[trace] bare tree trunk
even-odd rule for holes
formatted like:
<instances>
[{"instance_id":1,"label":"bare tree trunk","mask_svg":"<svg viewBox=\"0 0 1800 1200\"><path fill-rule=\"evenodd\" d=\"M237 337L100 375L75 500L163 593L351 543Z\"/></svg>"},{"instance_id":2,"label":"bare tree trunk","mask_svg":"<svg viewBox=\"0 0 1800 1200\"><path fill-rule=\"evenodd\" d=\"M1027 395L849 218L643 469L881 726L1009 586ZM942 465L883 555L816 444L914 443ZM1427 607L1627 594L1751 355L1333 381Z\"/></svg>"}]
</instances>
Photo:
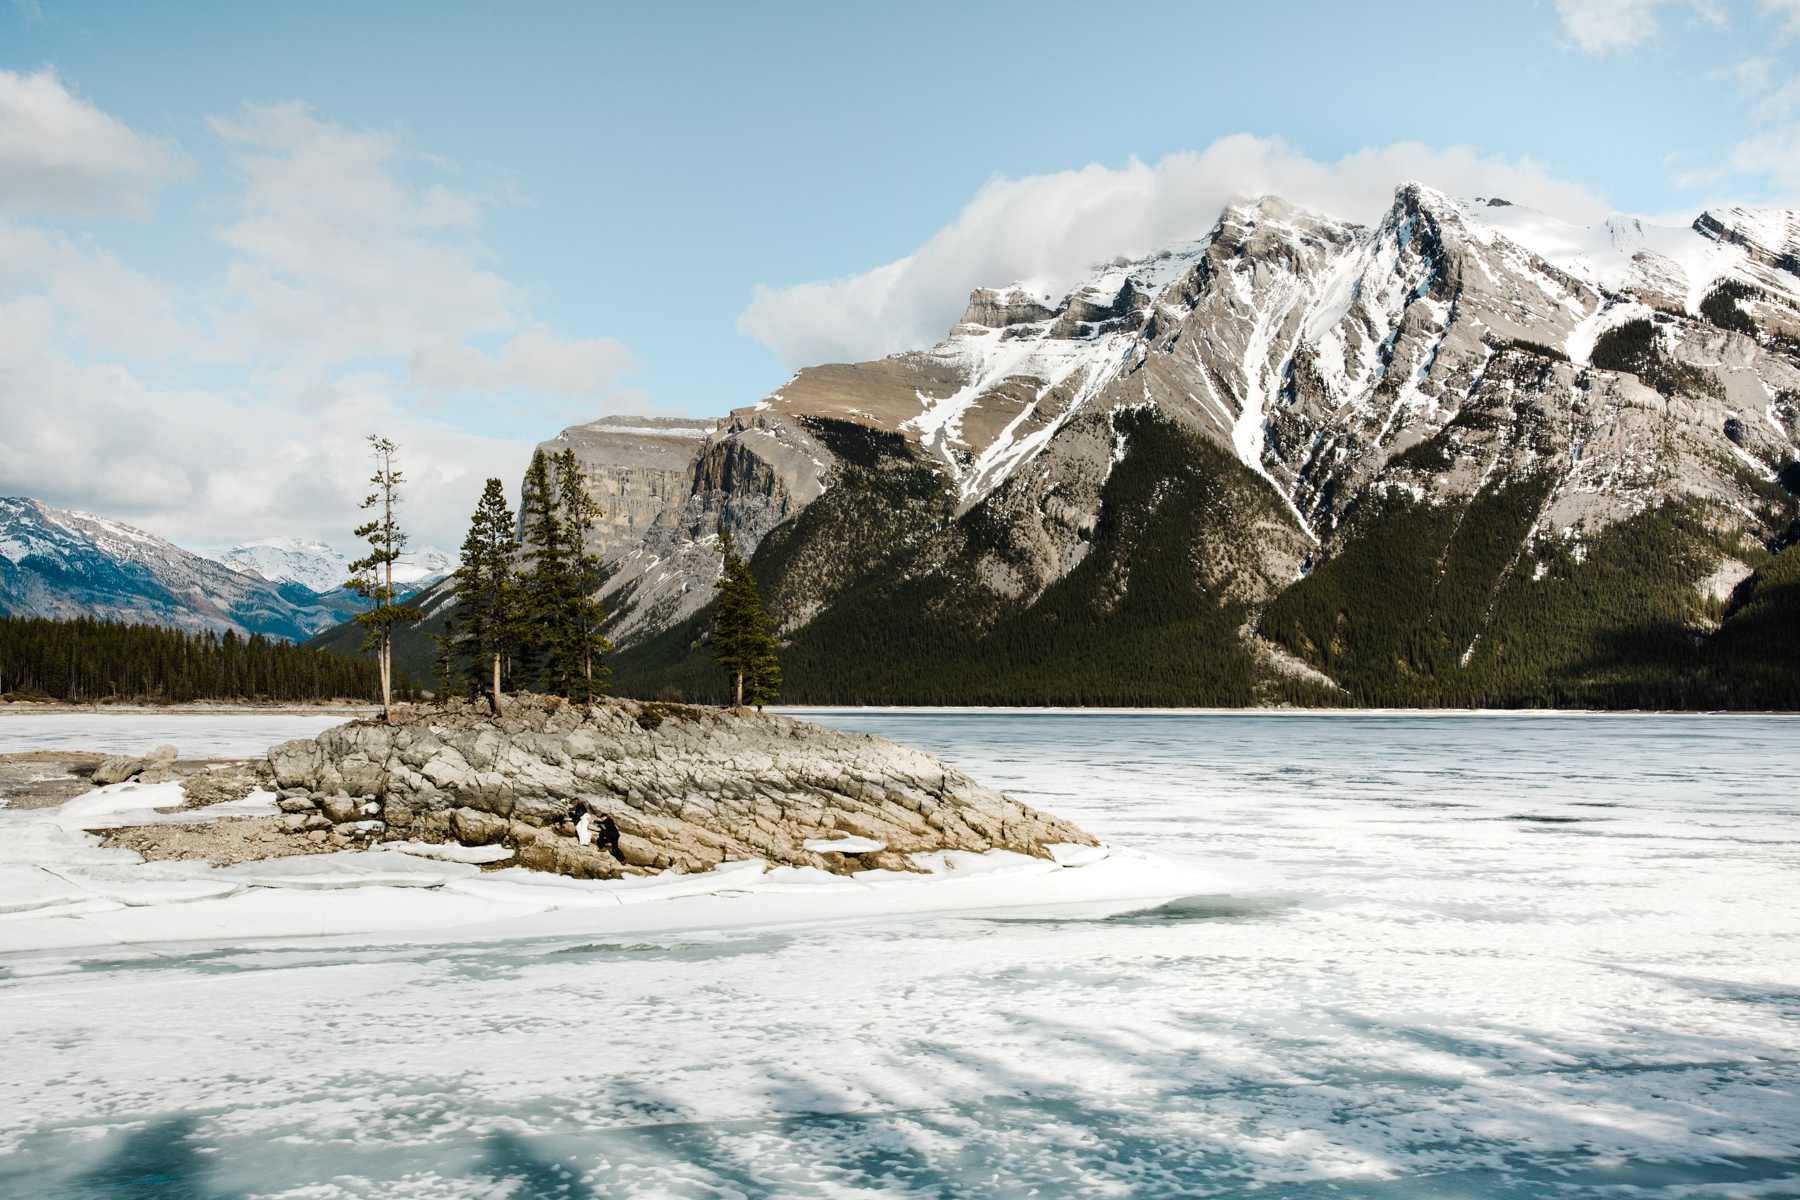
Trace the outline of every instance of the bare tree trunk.
<instances>
[{"instance_id":1,"label":"bare tree trunk","mask_svg":"<svg viewBox=\"0 0 1800 1200\"><path fill-rule=\"evenodd\" d=\"M741 708L743 705L744 683L744 673L740 671L735 674L735 706Z\"/></svg>"},{"instance_id":2,"label":"bare tree trunk","mask_svg":"<svg viewBox=\"0 0 1800 1200\"><path fill-rule=\"evenodd\" d=\"M384 634L381 640L379 652L380 676L382 691L382 718L384 722L390 720L392 687L391 648L391 635Z\"/></svg>"},{"instance_id":3,"label":"bare tree trunk","mask_svg":"<svg viewBox=\"0 0 1800 1200\"><path fill-rule=\"evenodd\" d=\"M388 556L384 565L386 590L384 603L391 606L394 602L393 575L394 532L392 467L390 458L384 468L384 474L388 475L390 481L384 484L384 524L387 537L385 548ZM383 715L384 721L391 719L392 666L391 651L393 635L390 623L383 634L382 643L384 708Z\"/></svg>"},{"instance_id":4,"label":"bare tree trunk","mask_svg":"<svg viewBox=\"0 0 1800 1200\"><path fill-rule=\"evenodd\" d=\"M492 690L491 697L494 716L500 716L502 711L501 686L501 655L497 653L493 655L492 668Z\"/></svg>"}]
</instances>

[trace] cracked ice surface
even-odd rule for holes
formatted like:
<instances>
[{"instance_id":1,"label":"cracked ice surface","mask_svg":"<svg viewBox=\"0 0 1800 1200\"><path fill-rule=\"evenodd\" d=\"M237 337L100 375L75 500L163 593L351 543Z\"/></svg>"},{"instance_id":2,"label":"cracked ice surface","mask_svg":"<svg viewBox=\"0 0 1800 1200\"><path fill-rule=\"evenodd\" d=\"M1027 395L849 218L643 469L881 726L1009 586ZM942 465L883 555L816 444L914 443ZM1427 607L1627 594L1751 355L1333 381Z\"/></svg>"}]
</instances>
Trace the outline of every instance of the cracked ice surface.
<instances>
[{"instance_id":1,"label":"cracked ice surface","mask_svg":"<svg viewBox=\"0 0 1800 1200\"><path fill-rule=\"evenodd\" d=\"M968 858L931 876L848 881L735 866L718 879L640 880L624 893L449 862L368 863L374 884L291 890L267 872L217 872L234 894L124 907L62 917L0 916L0 933L81 921L113 937L1 956L0 1193L62 1196L523 1197L795 1195L1788 1196L1800 1180L1800 720L1753 717L1060 716L962 713L822 714L826 722L910 741L1129 850L1053 864ZM228 937L196 940L197 914L251 902ZM250 940L292 918L296 902L334 936ZM1123 882L1154 873L1181 894L1127 903ZM91 876L117 888L121 861L89 848ZM190 940L156 942L154 916Z\"/></svg>"}]
</instances>

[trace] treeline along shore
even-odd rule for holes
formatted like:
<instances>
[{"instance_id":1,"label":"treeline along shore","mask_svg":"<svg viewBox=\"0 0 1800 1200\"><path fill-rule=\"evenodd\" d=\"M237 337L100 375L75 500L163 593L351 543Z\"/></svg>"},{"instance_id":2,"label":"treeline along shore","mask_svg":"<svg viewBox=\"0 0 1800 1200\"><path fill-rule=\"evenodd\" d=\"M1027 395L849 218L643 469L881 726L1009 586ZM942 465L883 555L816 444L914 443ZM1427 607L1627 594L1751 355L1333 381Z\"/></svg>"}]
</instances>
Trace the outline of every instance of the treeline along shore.
<instances>
[{"instance_id":1,"label":"treeline along shore","mask_svg":"<svg viewBox=\"0 0 1800 1200\"><path fill-rule=\"evenodd\" d=\"M174 703L207 700L266 700L270 701L379 700L381 690L375 662L322 653L259 635L242 636L234 632L189 631L87 618L66 620L0 617L0 697L11 700L89 703L108 699ZM415 689L403 678L400 694L410 697Z\"/></svg>"}]
</instances>

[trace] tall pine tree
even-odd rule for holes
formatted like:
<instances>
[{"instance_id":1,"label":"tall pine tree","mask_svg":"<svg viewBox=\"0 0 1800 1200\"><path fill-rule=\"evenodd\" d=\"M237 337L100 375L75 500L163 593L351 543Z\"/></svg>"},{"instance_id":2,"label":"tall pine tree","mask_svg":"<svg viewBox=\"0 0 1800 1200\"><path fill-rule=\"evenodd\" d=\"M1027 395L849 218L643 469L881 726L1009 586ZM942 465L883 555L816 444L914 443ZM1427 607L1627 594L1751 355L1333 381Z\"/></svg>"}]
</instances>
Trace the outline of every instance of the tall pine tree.
<instances>
[{"instance_id":1,"label":"tall pine tree","mask_svg":"<svg viewBox=\"0 0 1800 1200\"><path fill-rule=\"evenodd\" d=\"M511 658L521 633L523 597L516 576L515 557L519 549L514 520L501 480L490 477L484 487L462 547L457 577L457 592L463 625L457 639L460 651L470 660L477 689L486 688L495 716L503 710L503 664Z\"/></svg>"},{"instance_id":2,"label":"tall pine tree","mask_svg":"<svg viewBox=\"0 0 1800 1200\"><path fill-rule=\"evenodd\" d=\"M365 497L361 507L371 518L355 529L355 536L368 542L368 553L350 564L351 577L345 585L370 603L370 608L354 618L366 631L365 648L375 650L381 684L383 721L390 717L394 681L392 663L393 631L398 624L419 620L420 612L400 602L393 578L393 565L401 558L408 538L399 527L397 513L404 476L396 463L397 445L385 437L370 435L368 441L377 466L370 480L375 489Z\"/></svg>"},{"instance_id":3,"label":"tall pine tree","mask_svg":"<svg viewBox=\"0 0 1800 1200\"><path fill-rule=\"evenodd\" d=\"M772 624L763 605L757 582L728 532L721 533L724 561L716 592L712 636L713 654L729 678L736 707L749 703L759 709L778 699L781 675Z\"/></svg>"},{"instance_id":4,"label":"tall pine tree","mask_svg":"<svg viewBox=\"0 0 1800 1200\"><path fill-rule=\"evenodd\" d=\"M524 573L520 649L527 669L536 675L538 686L548 693L566 693L566 672L560 651L562 612L571 586L566 541L549 458L540 450L534 453L522 489L520 522L523 534Z\"/></svg>"},{"instance_id":5,"label":"tall pine tree","mask_svg":"<svg viewBox=\"0 0 1800 1200\"><path fill-rule=\"evenodd\" d=\"M462 634L458 629L454 618L447 618L442 631L430 636L434 648L433 665L437 695L441 697L454 693L462 673L459 667L462 660Z\"/></svg>"},{"instance_id":6,"label":"tall pine tree","mask_svg":"<svg viewBox=\"0 0 1800 1200\"><path fill-rule=\"evenodd\" d=\"M610 669L600 661L613 647L601 631L606 615L598 594L602 581L602 563L587 548L588 537L601 514L588 489L573 448L566 448L556 456L555 467L568 587L560 602L558 653L565 661L566 695L585 703L604 693Z\"/></svg>"}]
</instances>

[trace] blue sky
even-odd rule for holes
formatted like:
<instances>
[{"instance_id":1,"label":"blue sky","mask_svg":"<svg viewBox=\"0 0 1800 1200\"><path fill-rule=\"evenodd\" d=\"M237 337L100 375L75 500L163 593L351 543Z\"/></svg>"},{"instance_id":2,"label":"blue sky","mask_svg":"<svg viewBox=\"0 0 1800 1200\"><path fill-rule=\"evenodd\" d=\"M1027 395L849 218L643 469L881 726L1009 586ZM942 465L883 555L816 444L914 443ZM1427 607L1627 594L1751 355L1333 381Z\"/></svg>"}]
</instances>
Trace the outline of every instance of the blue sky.
<instances>
[{"instance_id":1,"label":"blue sky","mask_svg":"<svg viewBox=\"0 0 1800 1200\"><path fill-rule=\"evenodd\" d=\"M413 451L422 535L450 541L485 472L512 478L530 443L605 410L713 414L754 401L806 361L877 354L926 341L949 325L969 287L1027 275L1059 281L1094 257L1205 230L1231 192L1281 190L1349 217L1373 218L1397 179L1413 174L1450 191L1499 191L1584 220L1613 209L1689 216L1711 202L1792 203L1800 185L1800 0L1584 0L1487 6L1094 4L762 6L65 4L25 0L0 9L0 257L0 417L0 489L95 509L202 546L285 532L340 541L357 475L356 430L389 428Z\"/></svg>"}]
</instances>

